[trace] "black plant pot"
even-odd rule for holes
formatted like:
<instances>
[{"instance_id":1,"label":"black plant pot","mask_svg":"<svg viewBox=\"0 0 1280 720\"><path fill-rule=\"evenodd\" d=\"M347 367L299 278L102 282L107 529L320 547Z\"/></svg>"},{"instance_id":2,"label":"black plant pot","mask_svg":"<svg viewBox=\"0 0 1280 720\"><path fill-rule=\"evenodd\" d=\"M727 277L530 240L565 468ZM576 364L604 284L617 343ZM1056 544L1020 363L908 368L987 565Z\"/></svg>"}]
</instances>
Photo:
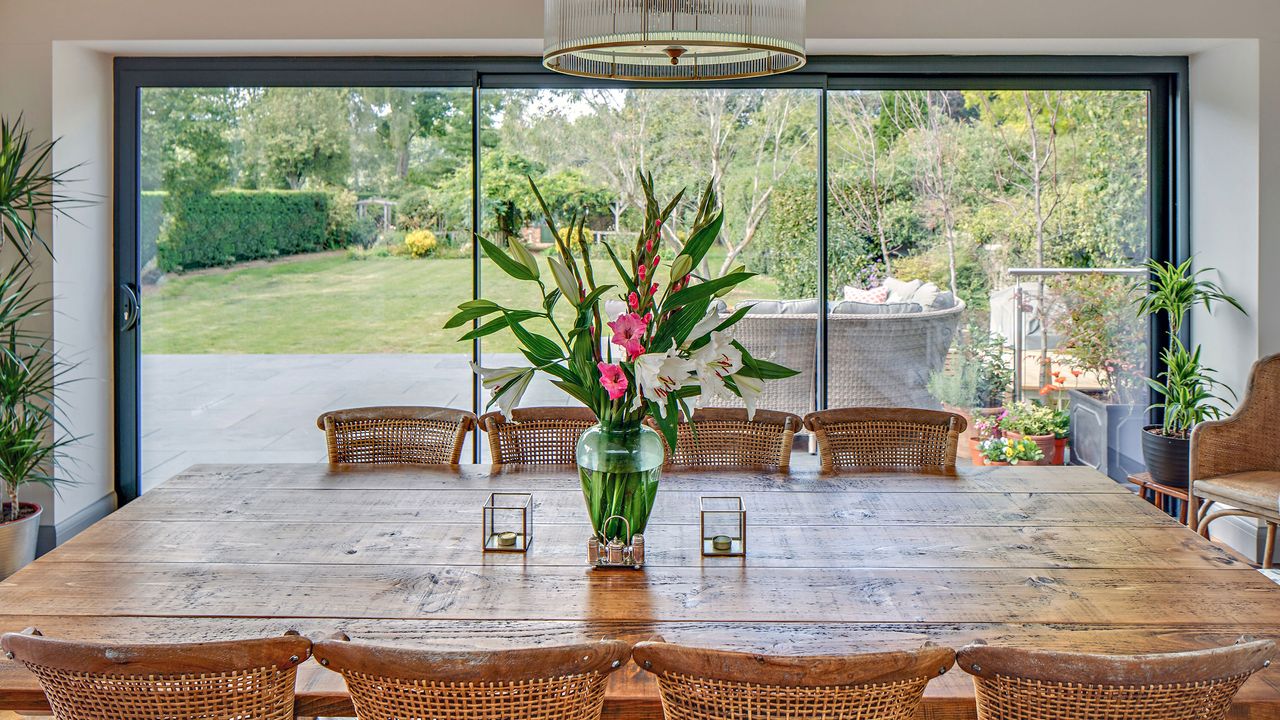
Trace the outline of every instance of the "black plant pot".
<instances>
[{"instance_id":1,"label":"black plant pot","mask_svg":"<svg viewBox=\"0 0 1280 720\"><path fill-rule=\"evenodd\" d=\"M1189 483L1189 457L1190 439L1170 437L1158 433L1160 425L1145 426L1142 436L1142 446L1145 463L1153 481L1170 487L1185 488Z\"/></svg>"}]
</instances>

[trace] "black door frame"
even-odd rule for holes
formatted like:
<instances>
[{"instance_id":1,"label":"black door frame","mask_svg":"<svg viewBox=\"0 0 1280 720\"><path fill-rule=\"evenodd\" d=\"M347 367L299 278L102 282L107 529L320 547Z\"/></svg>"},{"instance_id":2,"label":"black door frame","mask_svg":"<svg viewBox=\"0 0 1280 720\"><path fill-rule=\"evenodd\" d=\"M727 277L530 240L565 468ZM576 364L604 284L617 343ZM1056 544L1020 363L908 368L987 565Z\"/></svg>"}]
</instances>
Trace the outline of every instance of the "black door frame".
<instances>
[{"instance_id":1,"label":"black door frame","mask_svg":"<svg viewBox=\"0 0 1280 720\"><path fill-rule=\"evenodd\" d=\"M138 235L139 199L138 147L141 89L151 87L297 86L302 87L455 87L472 89L473 176L472 227L480 228L479 97L483 89L635 87L635 84L571 77L546 71L537 57L406 58L402 57L118 57L114 62L115 124L114 234L115 486L120 505L135 499L140 493L140 276ZM1160 260L1179 260L1189 255L1189 120L1188 59L1180 56L1005 56L814 56L801 71L767 78L709 83L645 83L643 87L809 88L819 90L818 135L818 297L827 297L826 107L829 91L932 89L1128 89L1149 91L1150 256ZM825 313L819 313L818 406L825 406L827 354ZM1158 348L1164 346L1168 325L1152 322L1151 367L1159 367ZM473 251L473 295L480 292L480 254ZM473 405L481 401L480 385L473 378ZM479 340L473 342L473 357L479 358Z\"/></svg>"}]
</instances>

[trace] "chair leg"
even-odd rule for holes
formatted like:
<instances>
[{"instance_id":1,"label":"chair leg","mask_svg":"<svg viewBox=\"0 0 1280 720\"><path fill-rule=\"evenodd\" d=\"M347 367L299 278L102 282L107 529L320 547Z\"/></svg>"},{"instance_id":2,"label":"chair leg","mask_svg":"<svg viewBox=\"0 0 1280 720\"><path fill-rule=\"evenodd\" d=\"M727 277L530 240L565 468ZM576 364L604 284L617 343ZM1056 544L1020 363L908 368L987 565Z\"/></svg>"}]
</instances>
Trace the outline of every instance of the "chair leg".
<instances>
[{"instance_id":1,"label":"chair leg","mask_svg":"<svg viewBox=\"0 0 1280 720\"><path fill-rule=\"evenodd\" d=\"M1264 547L1264 555L1261 562L1262 569L1271 569L1273 566L1273 557L1275 550L1275 545L1277 530L1277 524L1272 522L1268 522L1266 539Z\"/></svg>"},{"instance_id":2,"label":"chair leg","mask_svg":"<svg viewBox=\"0 0 1280 720\"><path fill-rule=\"evenodd\" d=\"M1198 527L1199 501L1193 490L1189 488L1188 495L1186 518L1185 522L1191 531L1197 531Z\"/></svg>"},{"instance_id":3,"label":"chair leg","mask_svg":"<svg viewBox=\"0 0 1280 720\"><path fill-rule=\"evenodd\" d=\"M1210 500L1204 503L1199 509L1196 516L1196 529L1200 535L1206 539L1209 539L1209 523L1205 521L1210 514L1210 510L1215 501Z\"/></svg>"}]
</instances>

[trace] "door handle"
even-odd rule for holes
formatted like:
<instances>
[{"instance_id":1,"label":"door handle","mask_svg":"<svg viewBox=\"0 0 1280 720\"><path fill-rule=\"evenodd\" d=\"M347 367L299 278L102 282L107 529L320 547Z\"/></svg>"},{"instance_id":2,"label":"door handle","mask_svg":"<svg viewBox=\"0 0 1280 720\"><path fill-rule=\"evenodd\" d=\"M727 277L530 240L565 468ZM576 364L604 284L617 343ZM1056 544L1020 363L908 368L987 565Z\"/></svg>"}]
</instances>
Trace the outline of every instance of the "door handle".
<instances>
[{"instance_id":1,"label":"door handle","mask_svg":"<svg viewBox=\"0 0 1280 720\"><path fill-rule=\"evenodd\" d=\"M138 325L141 309L139 298L137 293L131 284L126 283L119 286L122 293L121 313L119 331L125 332L135 329Z\"/></svg>"}]
</instances>

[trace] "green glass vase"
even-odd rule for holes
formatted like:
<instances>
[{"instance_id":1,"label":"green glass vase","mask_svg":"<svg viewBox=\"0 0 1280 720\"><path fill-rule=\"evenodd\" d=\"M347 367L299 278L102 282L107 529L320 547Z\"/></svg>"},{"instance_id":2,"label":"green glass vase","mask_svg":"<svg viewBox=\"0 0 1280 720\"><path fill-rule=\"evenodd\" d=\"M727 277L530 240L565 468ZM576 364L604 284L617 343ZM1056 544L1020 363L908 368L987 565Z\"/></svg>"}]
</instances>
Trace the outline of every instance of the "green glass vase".
<instances>
[{"instance_id":1,"label":"green glass vase","mask_svg":"<svg viewBox=\"0 0 1280 720\"><path fill-rule=\"evenodd\" d=\"M585 431L577 443L576 457L584 497L596 537L604 543L614 540L629 544L628 525L631 533L643 533L655 501L665 453L661 436L654 430L642 424L614 427L597 424ZM619 520L613 516L625 518L626 522Z\"/></svg>"}]
</instances>

